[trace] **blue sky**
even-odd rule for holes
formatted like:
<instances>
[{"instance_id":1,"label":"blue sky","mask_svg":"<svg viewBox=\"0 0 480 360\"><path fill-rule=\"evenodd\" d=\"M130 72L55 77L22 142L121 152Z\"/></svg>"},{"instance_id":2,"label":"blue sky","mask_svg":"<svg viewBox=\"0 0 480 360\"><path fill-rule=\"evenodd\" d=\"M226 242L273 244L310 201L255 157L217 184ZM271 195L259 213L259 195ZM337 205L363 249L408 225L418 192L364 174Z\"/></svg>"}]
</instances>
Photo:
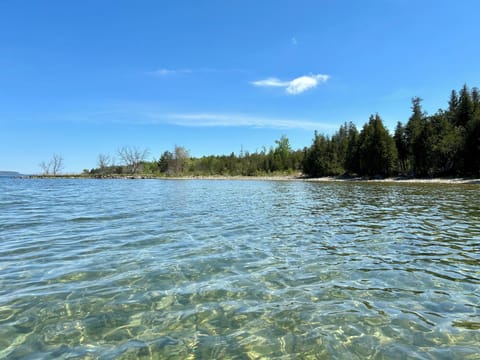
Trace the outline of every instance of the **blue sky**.
<instances>
[{"instance_id":1,"label":"blue sky","mask_svg":"<svg viewBox=\"0 0 480 360\"><path fill-rule=\"evenodd\" d=\"M480 85L479 1L406 0L328 1L234 0L212 1L123 1L119 0L43 1L4 0L0 5L0 170L14 170L26 173L40 173L39 162L48 161L55 152L64 156L65 172L76 172L96 167L99 153L115 156L119 147L129 146L149 149L149 160L178 145L184 146L195 156L267 149L284 133L295 149L309 146L315 130L330 135L346 120L361 126L377 111L392 131L397 121L407 122L410 112L410 99L414 96L423 97L425 110L430 113L446 106L450 91L466 83L471 87Z\"/></svg>"}]
</instances>

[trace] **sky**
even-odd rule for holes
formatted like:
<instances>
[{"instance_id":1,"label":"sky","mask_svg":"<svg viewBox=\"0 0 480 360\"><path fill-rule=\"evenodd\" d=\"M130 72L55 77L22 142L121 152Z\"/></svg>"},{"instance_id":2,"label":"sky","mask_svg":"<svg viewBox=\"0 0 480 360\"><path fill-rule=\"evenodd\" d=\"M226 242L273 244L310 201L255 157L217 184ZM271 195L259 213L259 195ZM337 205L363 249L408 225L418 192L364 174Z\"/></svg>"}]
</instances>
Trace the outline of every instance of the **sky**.
<instances>
[{"instance_id":1,"label":"sky","mask_svg":"<svg viewBox=\"0 0 480 360\"><path fill-rule=\"evenodd\" d=\"M284 134L294 149L310 146L315 132L331 135L345 122L353 122L360 129L372 114L378 113L391 132L399 121L408 122L412 96L422 97L424 110L431 114L446 106L451 89L480 86L480 55L478 18L480 1L406 0L316 0L221 0L132 1L118 0L46 1L2 0L0 4L0 169L32 174L41 172L39 164L57 154L64 158L64 173L77 173L97 167L99 154L109 155L119 163L118 150L125 146L148 149L148 160L158 159L164 151L183 145L194 157L267 150Z\"/></svg>"}]
</instances>

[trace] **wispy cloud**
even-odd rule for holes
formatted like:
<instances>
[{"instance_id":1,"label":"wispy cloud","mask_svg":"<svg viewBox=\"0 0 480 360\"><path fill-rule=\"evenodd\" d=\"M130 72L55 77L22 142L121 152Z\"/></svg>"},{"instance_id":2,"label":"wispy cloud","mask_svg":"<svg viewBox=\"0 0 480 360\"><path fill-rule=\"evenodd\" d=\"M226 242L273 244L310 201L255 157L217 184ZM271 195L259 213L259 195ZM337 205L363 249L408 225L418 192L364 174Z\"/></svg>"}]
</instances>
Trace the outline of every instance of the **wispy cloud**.
<instances>
[{"instance_id":1,"label":"wispy cloud","mask_svg":"<svg viewBox=\"0 0 480 360\"><path fill-rule=\"evenodd\" d=\"M292 45L297 45L297 43L298 43L296 38L294 37L292 37L291 40Z\"/></svg>"},{"instance_id":2,"label":"wispy cloud","mask_svg":"<svg viewBox=\"0 0 480 360\"><path fill-rule=\"evenodd\" d=\"M243 69L234 68L224 69L210 68L207 67L203 68L199 68L189 69L191 68L176 69L162 68L147 72L148 75L159 77L164 77L177 75L194 74L225 73L246 73L247 71Z\"/></svg>"},{"instance_id":3,"label":"wispy cloud","mask_svg":"<svg viewBox=\"0 0 480 360\"><path fill-rule=\"evenodd\" d=\"M251 84L258 87L281 87L285 88L285 93L293 95L297 95L314 88L320 84L325 83L330 77L329 75L321 74L314 74L308 75L301 76L291 80L284 81L274 77L269 78L261 80L253 81Z\"/></svg>"},{"instance_id":4,"label":"wispy cloud","mask_svg":"<svg viewBox=\"0 0 480 360\"><path fill-rule=\"evenodd\" d=\"M282 81L277 78L272 77L270 78L269 78L252 82L253 85L259 87L285 87L289 86L290 82L288 81Z\"/></svg>"},{"instance_id":5,"label":"wispy cloud","mask_svg":"<svg viewBox=\"0 0 480 360\"><path fill-rule=\"evenodd\" d=\"M172 69L162 68L160 69L159 69L149 72L150 75L161 77L176 75L183 74L191 73L192 71L189 69Z\"/></svg>"},{"instance_id":6,"label":"wispy cloud","mask_svg":"<svg viewBox=\"0 0 480 360\"><path fill-rule=\"evenodd\" d=\"M257 116L245 114L204 113L185 113L163 114L151 114L147 114L152 120L156 118L158 122L163 122L173 124L178 126L193 127L245 127L262 128L285 129L325 130L330 130L334 129L336 125L329 124L299 119L292 119Z\"/></svg>"},{"instance_id":7,"label":"wispy cloud","mask_svg":"<svg viewBox=\"0 0 480 360\"><path fill-rule=\"evenodd\" d=\"M65 121L82 123L103 124L145 125L157 126L166 125L171 125L194 128L207 127L242 127L272 129L284 129L315 130L329 132L336 130L338 126L337 124L314 121L307 119L278 117L239 113L207 112L166 112L159 109L154 105L140 104L135 103L112 106L108 109L99 109L80 113L70 114L64 114L54 119L57 121Z\"/></svg>"}]
</instances>

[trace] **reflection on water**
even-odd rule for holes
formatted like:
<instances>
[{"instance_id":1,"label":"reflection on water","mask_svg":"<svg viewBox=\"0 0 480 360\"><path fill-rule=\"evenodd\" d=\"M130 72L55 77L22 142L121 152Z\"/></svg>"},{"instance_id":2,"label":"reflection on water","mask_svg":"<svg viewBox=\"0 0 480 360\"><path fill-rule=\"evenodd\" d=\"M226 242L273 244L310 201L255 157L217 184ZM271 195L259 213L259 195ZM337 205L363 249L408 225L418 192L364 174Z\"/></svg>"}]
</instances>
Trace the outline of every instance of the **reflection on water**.
<instances>
[{"instance_id":1,"label":"reflection on water","mask_svg":"<svg viewBox=\"0 0 480 360\"><path fill-rule=\"evenodd\" d=\"M384 359L479 359L480 329L480 187L471 185L413 185L239 181L138 181L42 180L0 179L0 357L12 359L36 358L75 358L260 359L272 358L289 359L369 358Z\"/></svg>"}]
</instances>

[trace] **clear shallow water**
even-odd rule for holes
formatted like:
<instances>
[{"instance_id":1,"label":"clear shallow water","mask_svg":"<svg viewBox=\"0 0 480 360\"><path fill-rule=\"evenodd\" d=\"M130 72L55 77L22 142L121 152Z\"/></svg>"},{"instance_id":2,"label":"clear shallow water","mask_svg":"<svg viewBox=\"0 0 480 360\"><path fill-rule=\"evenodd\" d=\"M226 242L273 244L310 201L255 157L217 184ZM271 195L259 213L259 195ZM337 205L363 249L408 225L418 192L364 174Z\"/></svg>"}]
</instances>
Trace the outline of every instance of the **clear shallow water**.
<instances>
[{"instance_id":1,"label":"clear shallow water","mask_svg":"<svg viewBox=\"0 0 480 360\"><path fill-rule=\"evenodd\" d=\"M129 359L332 359L480 359L480 186L242 181L50 180L0 179L0 358Z\"/></svg>"}]
</instances>

